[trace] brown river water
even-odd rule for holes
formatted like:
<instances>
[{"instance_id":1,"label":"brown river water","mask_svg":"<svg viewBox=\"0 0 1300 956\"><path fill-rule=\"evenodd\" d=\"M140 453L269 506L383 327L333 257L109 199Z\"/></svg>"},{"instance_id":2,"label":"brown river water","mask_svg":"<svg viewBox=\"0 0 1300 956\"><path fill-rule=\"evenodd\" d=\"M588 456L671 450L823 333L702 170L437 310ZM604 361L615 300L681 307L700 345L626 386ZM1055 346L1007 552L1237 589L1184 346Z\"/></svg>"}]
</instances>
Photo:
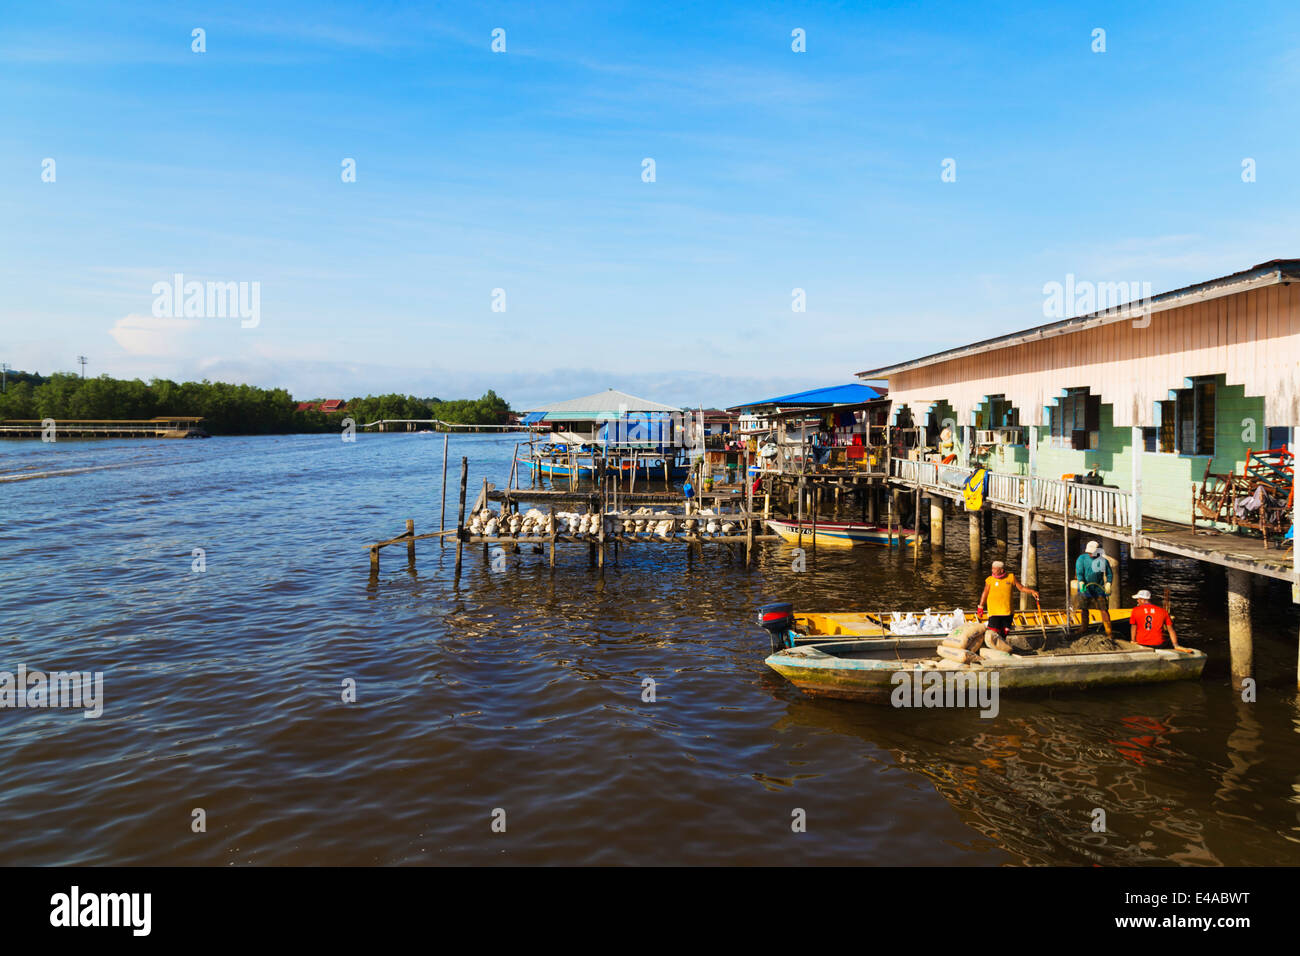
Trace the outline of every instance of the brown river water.
<instances>
[{"instance_id":1,"label":"brown river water","mask_svg":"<svg viewBox=\"0 0 1300 956\"><path fill-rule=\"evenodd\" d=\"M882 548L822 549L797 573L787 546L763 544L753 567L716 544L690 559L684 546L627 546L600 578L583 547L561 547L554 571L540 554L511 555L503 572L470 548L459 585L451 578L454 548L422 541L413 573L401 548L386 549L378 581L370 581L366 547L415 519L417 533L437 529L442 436L360 434L352 445L331 436L221 438L192 442L0 442L0 669L102 671L103 715L93 720L72 709L0 709L0 864L1068 864L1294 864L1300 861L1300 710L1295 687L1298 618L1285 586L1259 583L1254 597L1258 702L1244 704L1228 683L1224 575L1191 562L1155 561L1120 568L1123 591L1170 588L1182 641L1211 655L1203 680L1176 685L1002 698L994 719L968 709L912 710L808 699L764 665L768 637L752 623L759 603L782 598L805 610L974 606L983 575L968 560L965 518L949 521L947 548L918 556ZM451 483L468 455L471 493L485 478L504 485L515 440L505 436L453 436ZM1064 601L1061 541L1043 535L1040 570L1046 606ZM656 681L656 701L642 702L644 679ZM1092 831L1096 808L1106 811L1106 832ZM356 682L356 702L342 701L347 680ZM791 829L801 809L806 832Z\"/></svg>"}]
</instances>

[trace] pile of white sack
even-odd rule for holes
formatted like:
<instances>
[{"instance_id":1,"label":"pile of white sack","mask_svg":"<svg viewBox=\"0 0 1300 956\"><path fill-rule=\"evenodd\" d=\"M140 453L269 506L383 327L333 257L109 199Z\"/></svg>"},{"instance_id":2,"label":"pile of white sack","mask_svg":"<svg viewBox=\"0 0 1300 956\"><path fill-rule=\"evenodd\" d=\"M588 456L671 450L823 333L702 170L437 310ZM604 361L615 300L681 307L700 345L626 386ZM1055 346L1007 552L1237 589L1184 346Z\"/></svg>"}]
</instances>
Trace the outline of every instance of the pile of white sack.
<instances>
[{"instance_id":1,"label":"pile of white sack","mask_svg":"<svg viewBox=\"0 0 1300 956\"><path fill-rule=\"evenodd\" d=\"M630 513L621 523L621 530L625 535L654 534L664 538L671 538L679 531L689 535L694 534L705 535L733 533L736 529L735 522L726 520L709 509L705 509L687 518L666 512L655 512L645 506Z\"/></svg>"},{"instance_id":2,"label":"pile of white sack","mask_svg":"<svg viewBox=\"0 0 1300 956\"><path fill-rule=\"evenodd\" d=\"M556 512L553 527L549 516L534 508L522 514L514 513L503 516L485 508L470 515L466 526L472 535L490 537L547 537L554 531L557 535L597 537L600 531L601 515L597 513ZM606 537L641 535L654 535L666 539L675 537L679 533L704 536L735 534L740 526L728 516L715 514L710 508L688 516L642 507L624 517L612 515L606 517Z\"/></svg>"},{"instance_id":3,"label":"pile of white sack","mask_svg":"<svg viewBox=\"0 0 1300 956\"><path fill-rule=\"evenodd\" d=\"M958 608L949 614L935 614L930 608L926 608L919 619L914 611L905 614L901 612L892 612L889 627L890 633L901 635L920 635L949 634L967 621L962 609Z\"/></svg>"},{"instance_id":4,"label":"pile of white sack","mask_svg":"<svg viewBox=\"0 0 1300 956\"><path fill-rule=\"evenodd\" d=\"M550 534L551 528L548 516L535 507L522 514L516 512L501 516L489 509L485 508L471 516L467 526L470 533L476 536L495 537L545 536Z\"/></svg>"}]
</instances>

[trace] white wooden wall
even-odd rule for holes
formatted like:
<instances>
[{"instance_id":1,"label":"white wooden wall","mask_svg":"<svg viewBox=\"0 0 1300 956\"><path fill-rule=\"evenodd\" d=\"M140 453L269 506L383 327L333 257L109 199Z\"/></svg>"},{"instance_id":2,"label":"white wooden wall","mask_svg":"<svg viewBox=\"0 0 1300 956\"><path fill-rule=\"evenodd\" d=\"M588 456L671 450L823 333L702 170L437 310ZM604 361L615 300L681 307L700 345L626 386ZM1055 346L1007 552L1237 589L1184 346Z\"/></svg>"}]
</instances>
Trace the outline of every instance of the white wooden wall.
<instances>
[{"instance_id":1,"label":"white wooden wall","mask_svg":"<svg viewBox=\"0 0 1300 956\"><path fill-rule=\"evenodd\" d=\"M929 404L945 400L955 408L959 425L970 424L972 411L991 394L1004 394L1019 410L1021 424L1045 425L1042 408L1052 403L1066 388L1087 387L1113 407L1114 426L1155 425L1154 406L1193 376L1225 374L1227 385L1245 385L1246 396L1264 396L1266 425L1300 427L1300 284L1280 284L1151 314L1146 325L1131 319L896 373L888 381L895 410L906 403L918 414Z\"/></svg>"}]
</instances>

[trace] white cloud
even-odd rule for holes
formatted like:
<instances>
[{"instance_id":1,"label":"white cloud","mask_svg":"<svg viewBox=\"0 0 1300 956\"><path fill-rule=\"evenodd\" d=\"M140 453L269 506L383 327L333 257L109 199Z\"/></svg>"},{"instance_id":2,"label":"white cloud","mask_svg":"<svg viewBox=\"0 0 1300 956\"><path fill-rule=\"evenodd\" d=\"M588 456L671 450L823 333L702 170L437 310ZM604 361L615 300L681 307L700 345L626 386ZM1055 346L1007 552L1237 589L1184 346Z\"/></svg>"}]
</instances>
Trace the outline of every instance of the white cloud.
<instances>
[{"instance_id":1,"label":"white cloud","mask_svg":"<svg viewBox=\"0 0 1300 956\"><path fill-rule=\"evenodd\" d=\"M119 319L108 332L124 350L132 355L151 356L180 356L186 353L187 336L197 329L200 323L197 319L164 318L131 314Z\"/></svg>"}]
</instances>

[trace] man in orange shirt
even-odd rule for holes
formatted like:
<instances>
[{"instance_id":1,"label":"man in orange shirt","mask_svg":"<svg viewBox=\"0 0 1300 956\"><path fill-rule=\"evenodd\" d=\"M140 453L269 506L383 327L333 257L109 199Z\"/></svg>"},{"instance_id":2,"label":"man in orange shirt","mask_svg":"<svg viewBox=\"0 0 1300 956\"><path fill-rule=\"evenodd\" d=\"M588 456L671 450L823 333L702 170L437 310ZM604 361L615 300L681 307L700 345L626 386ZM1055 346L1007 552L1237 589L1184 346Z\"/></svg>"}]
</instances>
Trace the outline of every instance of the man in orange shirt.
<instances>
[{"instance_id":1,"label":"man in orange shirt","mask_svg":"<svg viewBox=\"0 0 1300 956\"><path fill-rule=\"evenodd\" d=\"M1130 615L1130 637L1136 643L1145 647L1158 648L1164 645L1163 630L1167 629L1174 650L1185 650L1179 645L1171 619L1167 611L1151 602L1151 593L1145 589L1132 596L1137 603Z\"/></svg>"}]
</instances>

